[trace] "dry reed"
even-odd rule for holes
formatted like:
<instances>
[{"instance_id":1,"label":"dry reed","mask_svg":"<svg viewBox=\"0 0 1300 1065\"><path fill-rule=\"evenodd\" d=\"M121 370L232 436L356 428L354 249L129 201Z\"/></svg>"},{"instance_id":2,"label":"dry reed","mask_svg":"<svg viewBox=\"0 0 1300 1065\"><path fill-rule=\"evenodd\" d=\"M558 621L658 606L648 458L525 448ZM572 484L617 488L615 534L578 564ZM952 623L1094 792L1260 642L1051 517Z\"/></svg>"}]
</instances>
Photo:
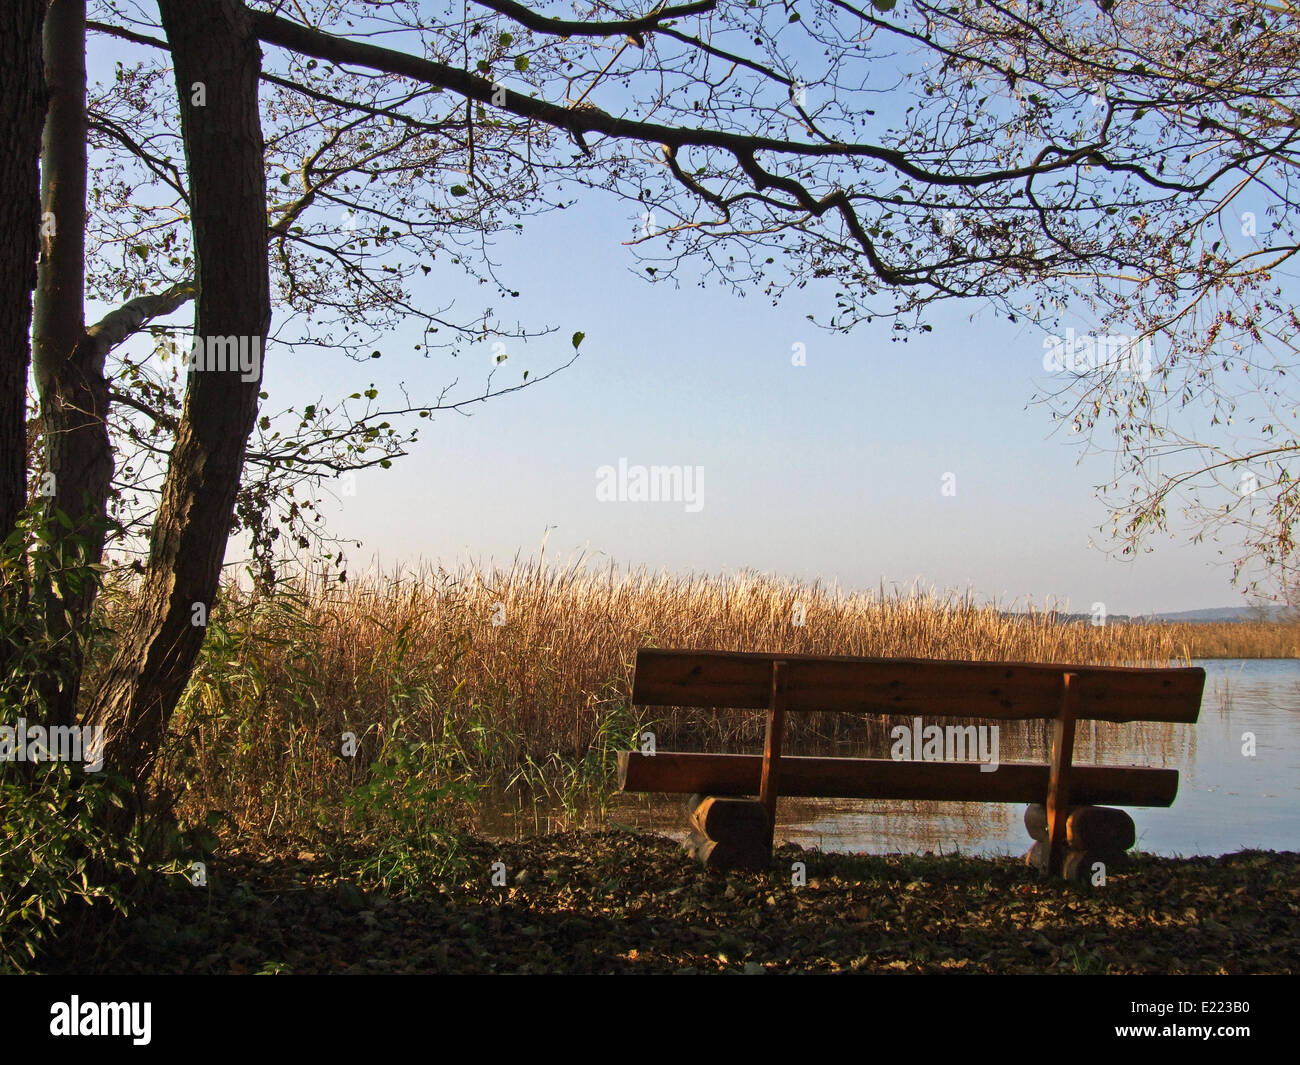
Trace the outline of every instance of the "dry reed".
<instances>
[{"instance_id":1,"label":"dry reed","mask_svg":"<svg viewBox=\"0 0 1300 1065\"><path fill-rule=\"evenodd\" d=\"M878 656L1131 665L1173 665L1194 657L1292 655L1300 642L1298 625L1080 624L1042 612L1013 615L951 595L847 593L820 583L805 585L761 575L679 576L518 563L504 571L432 569L334 586L302 585L260 598L230 586L212 615L202 658L173 724L171 754L162 778L190 812L225 809L244 830L276 832L312 816L329 820L345 797L373 778L372 764L394 765L420 788L456 781L500 782L523 769L561 772L594 784L607 777L614 750L628 746L641 728L652 727L661 748L735 749L758 739L761 715L650 708L637 715L628 704L635 649L642 646ZM800 715L803 744L842 739L856 724L846 715ZM106 617L130 608L129 594L105 598ZM343 753L348 732L357 738L356 756Z\"/></svg>"}]
</instances>

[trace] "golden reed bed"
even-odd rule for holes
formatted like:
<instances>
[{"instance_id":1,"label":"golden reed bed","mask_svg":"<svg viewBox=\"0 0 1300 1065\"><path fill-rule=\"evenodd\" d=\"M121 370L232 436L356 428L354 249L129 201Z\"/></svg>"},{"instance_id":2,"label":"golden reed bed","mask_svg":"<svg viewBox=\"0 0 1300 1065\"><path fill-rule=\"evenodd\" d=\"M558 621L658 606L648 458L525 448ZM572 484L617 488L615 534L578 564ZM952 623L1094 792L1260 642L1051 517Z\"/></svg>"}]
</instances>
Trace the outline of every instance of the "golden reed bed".
<instances>
[{"instance_id":1,"label":"golden reed bed","mask_svg":"<svg viewBox=\"0 0 1300 1065\"><path fill-rule=\"evenodd\" d=\"M598 786L616 751L648 724L627 707L633 655L639 645L863 655L1111 664L1178 664L1197 657L1294 657L1300 647L1300 625L1279 623L1194 625L1063 622L1051 613L1007 614L994 607L931 592L850 593L758 575L679 576L518 563L504 571L433 569L333 586L300 584L260 599L231 586L211 618L205 652L173 725L174 740L159 783L184 796L183 807L227 810L244 829L283 829L311 816L325 818L359 786L373 780L372 762L390 767L388 802L409 784L413 803L430 788L467 781L500 783L523 768L562 773ZM738 726L735 714L651 710L658 743L665 748L734 749L761 735L759 716ZM834 739L855 724L843 714L800 718L804 738ZM130 607L129 592L104 596L106 618ZM355 754L345 755L348 734L355 736Z\"/></svg>"}]
</instances>

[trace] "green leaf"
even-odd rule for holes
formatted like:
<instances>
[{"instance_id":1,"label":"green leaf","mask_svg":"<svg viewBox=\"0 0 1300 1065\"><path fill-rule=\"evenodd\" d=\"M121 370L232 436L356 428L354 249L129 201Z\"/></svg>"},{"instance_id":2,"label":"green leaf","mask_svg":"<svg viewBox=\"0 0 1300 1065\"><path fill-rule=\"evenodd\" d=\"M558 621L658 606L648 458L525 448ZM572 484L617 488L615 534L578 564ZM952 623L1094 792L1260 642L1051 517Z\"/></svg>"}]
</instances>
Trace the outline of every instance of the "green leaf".
<instances>
[{"instance_id":1,"label":"green leaf","mask_svg":"<svg viewBox=\"0 0 1300 1065\"><path fill-rule=\"evenodd\" d=\"M514 65L516 71L523 72L527 71L529 68L530 62L527 56L520 55L515 58Z\"/></svg>"},{"instance_id":2,"label":"green leaf","mask_svg":"<svg viewBox=\"0 0 1300 1065\"><path fill-rule=\"evenodd\" d=\"M450 187L450 193L455 196L464 196L468 194L468 190L465 186L457 184Z\"/></svg>"},{"instance_id":3,"label":"green leaf","mask_svg":"<svg viewBox=\"0 0 1300 1065\"><path fill-rule=\"evenodd\" d=\"M572 345L576 351L585 338L585 333L580 331L573 333L572 340Z\"/></svg>"},{"instance_id":4,"label":"green leaf","mask_svg":"<svg viewBox=\"0 0 1300 1065\"><path fill-rule=\"evenodd\" d=\"M502 48L508 48L513 40L513 36L507 32L503 32L499 34L498 43Z\"/></svg>"},{"instance_id":5,"label":"green leaf","mask_svg":"<svg viewBox=\"0 0 1300 1065\"><path fill-rule=\"evenodd\" d=\"M875 9L881 12L888 12L894 9L896 5L896 0L872 0L872 4Z\"/></svg>"}]
</instances>

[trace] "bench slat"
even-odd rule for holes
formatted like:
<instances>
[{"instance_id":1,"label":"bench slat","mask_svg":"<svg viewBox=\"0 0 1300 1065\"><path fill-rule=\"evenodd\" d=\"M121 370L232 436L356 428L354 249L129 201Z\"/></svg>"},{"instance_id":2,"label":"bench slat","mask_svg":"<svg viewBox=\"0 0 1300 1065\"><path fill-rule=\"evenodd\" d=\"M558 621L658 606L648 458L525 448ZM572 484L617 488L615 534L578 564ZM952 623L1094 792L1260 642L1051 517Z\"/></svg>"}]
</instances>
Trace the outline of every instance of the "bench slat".
<instances>
[{"instance_id":1,"label":"bench slat","mask_svg":"<svg viewBox=\"0 0 1300 1065\"><path fill-rule=\"evenodd\" d=\"M769 707L773 661L786 661L786 711L842 711L934 717L964 717L1006 720L1055 718L1059 707L1062 673L1077 674L1076 717L1081 720L1194 723L1199 715L1206 671L1197 667L1157 669L968 661L811 656L764 653L638 649L632 698L634 705L751 709Z\"/></svg>"},{"instance_id":2,"label":"bench slat","mask_svg":"<svg viewBox=\"0 0 1300 1065\"><path fill-rule=\"evenodd\" d=\"M1002 762L995 772L981 772L979 763L920 762L873 759L782 756L780 765L782 797L804 797L1044 803L1049 791L1050 766L1044 764ZM652 756L634 752L618 752L620 789L627 792L695 793L724 796L753 796L759 793L763 759L760 755L659 752ZM1072 804L1154 807L1171 807L1177 794L1178 771L1168 769L1074 765L1069 798Z\"/></svg>"}]
</instances>

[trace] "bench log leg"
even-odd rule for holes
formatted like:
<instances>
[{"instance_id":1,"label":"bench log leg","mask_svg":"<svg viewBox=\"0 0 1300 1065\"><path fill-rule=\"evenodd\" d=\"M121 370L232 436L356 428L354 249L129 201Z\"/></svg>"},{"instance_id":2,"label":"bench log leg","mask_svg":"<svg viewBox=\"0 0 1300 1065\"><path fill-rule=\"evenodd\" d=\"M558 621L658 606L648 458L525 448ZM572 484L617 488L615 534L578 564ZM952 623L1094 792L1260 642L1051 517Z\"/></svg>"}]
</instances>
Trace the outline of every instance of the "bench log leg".
<instances>
[{"instance_id":1,"label":"bench log leg","mask_svg":"<svg viewBox=\"0 0 1300 1065\"><path fill-rule=\"evenodd\" d=\"M722 872L735 870L761 872L770 866L770 829L765 808L755 799L705 796L691 813L691 833L683 845L689 854L711 871Z\"/></svg>"},{"instance_id":2,"label":"bench log leg","mask_svg":"<svg viewBox=\"0 0 1300 1065\"><path fill-rule=\"evenodd\" d=\"M1093 883L1095 863L1101 862L1107 872L1121 870L1129 865L1128 851L1136 843L1136 827L1132 817L1122 809L1085 805L1069 807L1066 822L1068 849L1065 854L1062 872L1065 878L1083 884ZM1032 804L1025 809L1024 825L1035 843L1025 859L1027 865L1045 872L1050 838L1045 804Z\"/></svg>"}]
</instances>

